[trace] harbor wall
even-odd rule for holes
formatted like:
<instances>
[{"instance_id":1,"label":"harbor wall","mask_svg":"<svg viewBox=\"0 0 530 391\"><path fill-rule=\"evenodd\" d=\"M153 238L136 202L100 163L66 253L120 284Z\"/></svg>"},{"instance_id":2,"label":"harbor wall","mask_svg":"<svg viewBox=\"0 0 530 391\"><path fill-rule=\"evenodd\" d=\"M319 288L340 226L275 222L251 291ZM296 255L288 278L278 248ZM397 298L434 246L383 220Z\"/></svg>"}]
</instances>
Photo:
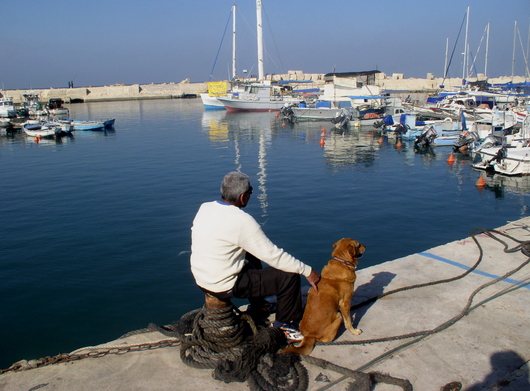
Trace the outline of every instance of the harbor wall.
<instances>
[{"instance_id":1,"label":"harbor wall","mask_svg":"<svg viewBox=\"0 0 530 391\"><path fill-rule=\"evenodd\" d=\"M66 103L104 101L184 98L195 97L202 92L207 92L207 82L192 83L187 79L178 83L148 84L135 84L131 85L117 84L108 86L64 88L34 89L30 91L39 93L41 102L47 103L49 99L61 99ZM387 90L415 92L431 94L438 92L442 84L448 89L462 86L462 78L435 78L433 74L428 74L426 79L416 78L405 78L404 74L396 73L389 75L378 73L375 84ZM267 75L268 79L273 81L280 80L305 81L309 80L313 82L313 87L322 87L325 83L323 74L308 74L301 71L290 71L286 74ZM488 83L493 84L500 84L510 82L518 83L526 81L523 76L507 77L489 78ZM4 95L13 99L15 104L20 104L23 100L22 95L29 90L5 90L0 92ZM479 74L478 78L471 79L468 81L485 80L484 76Z\"/></svg>"},{"instance_id":2,"label":"harbor wall","mask_svg":"<svg viewBox=\"0 0 530 391\"><path fill-rule=\"evenodd\" d=\"M93 87L60 88L40 89L32 89L31 91L39 94L41 102L47 103L49 99L61 99L66 103L102 101L132 100L155 99L163 99L184 98L190 96L194 97L199 93L206 90L206 83L191 83L187 80L177 83L171 83L140 85L141 84L125 85L117 85ZM12 98L15 104L20 104L23 100L23 94L30 90L6 90L0 92L6 96Z\"/></svg>"}]
</instances>

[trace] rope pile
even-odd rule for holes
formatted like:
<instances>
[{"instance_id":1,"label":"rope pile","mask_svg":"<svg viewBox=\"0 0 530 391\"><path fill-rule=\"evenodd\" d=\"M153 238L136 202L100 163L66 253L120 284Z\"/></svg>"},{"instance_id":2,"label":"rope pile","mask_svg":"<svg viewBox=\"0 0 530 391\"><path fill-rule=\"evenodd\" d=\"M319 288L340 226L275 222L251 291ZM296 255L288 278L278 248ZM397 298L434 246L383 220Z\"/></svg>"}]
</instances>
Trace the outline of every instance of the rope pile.
<instances>
[{"instance_id":1,"label":"rope pile","mask_svg":"<svg viewBox=\"0 0 530 391\"><path fill-rule=\"evenodd\" d=\"M408 380L399 379L377 372L365 373L344 368L324 360L308 356L301 356L294 354L277 354L281 346L286 344L285 336L279 329L267 327L257 328L252 319L246 314L240 314L234 305L215 311L207 307L185 314L180 321L172 323L169 329L150 324L149 329L158 331L170 336L178 336L182 341L180 355L183 362L190 367L204 369L213 369L212 377L226 383L247 381L251 391L306 391L309 385L308 373L301 360L326 369L331 369L353 379L356 390L368 391L377 383L385 383L399 386L405 391L412 391L412 386ZM245 337L245 320L252 331L253 335Z\"/></svg>"},{"instance_id":2,"label":"rope pile","mask_svg":"<svg viewBox=\"0 0 530 391\"><path fill-rule=\"evenodd\" d=\"M250 389L254 391L271 391L278 390L291 391L306 390L308 386L308 375L298 356L292 354L280 355L276 353L285 340L284 333L275 328L262 328L258 330L252 319L247 314L239 314L235 306L231 305L226 308L214 310L204 306L200 311L196 311L186 314L179 322L172 324L172 332L155 325L150 325L151 329L155 328L167 335L175 333L182 338L180 354L182 360L187 366L204 369L208 368L213 369L213 377L226 383L248 381ZM251 336L245 335L249 332L247 324L252 332Z\"/></svg>"}]
</instances>

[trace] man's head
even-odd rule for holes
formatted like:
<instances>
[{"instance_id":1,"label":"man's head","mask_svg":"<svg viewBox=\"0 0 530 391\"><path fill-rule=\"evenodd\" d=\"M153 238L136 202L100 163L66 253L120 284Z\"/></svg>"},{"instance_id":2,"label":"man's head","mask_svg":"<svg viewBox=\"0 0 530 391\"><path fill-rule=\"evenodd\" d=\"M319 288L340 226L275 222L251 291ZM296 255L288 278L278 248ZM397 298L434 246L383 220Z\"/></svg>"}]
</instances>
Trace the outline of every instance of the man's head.
<instances>
[{"instance_id":1,"label":"man's head","mask_svg":"<svg viewBox=\"0 0 530 391\"><path fill-rule=\"evenodd\" d=\"M223 179L220 190L222 199L229 203L239 207L246 207L252 193L252 188L250 185L250 178L245 174L240 172L234 171L227 174Z\"/></svg>"}]
</instances>

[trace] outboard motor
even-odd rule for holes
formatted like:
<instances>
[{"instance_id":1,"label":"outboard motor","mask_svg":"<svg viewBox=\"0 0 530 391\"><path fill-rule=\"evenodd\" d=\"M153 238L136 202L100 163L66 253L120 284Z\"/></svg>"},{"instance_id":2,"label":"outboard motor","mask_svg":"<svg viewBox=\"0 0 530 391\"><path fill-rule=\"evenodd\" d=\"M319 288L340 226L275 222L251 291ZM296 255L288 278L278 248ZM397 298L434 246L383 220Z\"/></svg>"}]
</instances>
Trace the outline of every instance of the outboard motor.
<instances>
[{"instance_id":1,"label":"outboard motor","mask_svg":"<svg viewBox=\"0 0 530 391\"><path fill-rule=\"evenodd\" d=\"M495 137L495 136L490 134L485 138L478 148L476 148L475 152L477 152L485 148L490 148L501 144L500 140Z\"/></svg>"},{"instance_id":2,"label":"outboard motor","mask_svg":"<svg viewBox=\"0 0 530 391\"><path fill-rule=\"evenodd\" d=\"M392 115L385 115L381 121L378 121L373 124L373 127L377 128L382 127L383 127L384 130L387 127L385 126L390 126L394 125L394 123Z\"/></svg>"},{"instance_id":3,"label":"outboard motor","mask_svg":"<svg viewBox=\"0 0 530 391\"><path fill-rule=\"evenodd\" d=\"M469 148L472 144L480 139L478 133L474 131L470 132L462 132L457 140L455 141L454 146L454 151L457 151L464 146Z\"/></svg>"},{"instance_id":4,"label":"outboard motor","mask_svg":"<svg viewBox=\"0 0 530 391\"><path fill-rule=\"evenodd\" d=\"M406 133L410 129L407 124L400 123L398 124L397 124L394 131L397 136L401 136Z\"/></svg>"},{"instance_id":5,"label":"outboard motor","mask_svg":"<svg viewBox=\"0 0 530 391\"><path fill-rule=\"evenodd\" d=\"M280 114L283 115L283 118L291 122L294 122L296 118L295 117L294 111L292 109L292 105L290 104L285 104L281 107L280 112Z\"/></svg>"},{"instance_id":6,"label":"outboard motor","mask_svg":"<svg viewBox=\"0 0 530 391\"><path fill-rule=\"evenodd\" d=\"M420 149L429 147L437 136L436 132L432 126L428 126L430 127L425 127L421 134L417 136L414 142L414 148L416 149Z\"/></svg>"},{"instance_id":7,"label":"outboard motor","mask_svg":"<svg viewBox=\"0 0 530 391\"><path fill-rule=\"evenodd\" d=\"M506 159L507 153L506 147L504 144L497 152L493 158L489 160L490 165L493 161L495 161L500 164L505 157Z\"/></svg>"},{"instance_id":8,"label":"outboard motor","mask_svg":"<svg viewBox=\"0 0 530 391\"><path fill-rule=\"evenodd\" d=\"M353 116L351 112L344 108L339 112L338 112L334 118L332 118L331 122L334 123L337 128L343 128L347 127L348 123L352 120Z\"/></svg>"}]
</instances>

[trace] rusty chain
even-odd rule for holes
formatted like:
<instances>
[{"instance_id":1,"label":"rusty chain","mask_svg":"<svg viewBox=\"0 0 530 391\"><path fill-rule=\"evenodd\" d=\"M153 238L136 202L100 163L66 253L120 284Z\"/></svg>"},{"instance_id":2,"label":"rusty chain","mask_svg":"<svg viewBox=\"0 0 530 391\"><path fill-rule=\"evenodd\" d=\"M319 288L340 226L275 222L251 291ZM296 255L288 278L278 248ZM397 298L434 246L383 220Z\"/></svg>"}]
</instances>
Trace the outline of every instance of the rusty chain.
<instances>
[{"instance_id":1,"label":"rusty chain","mask_svg":"<svg viewBox=\"0 0 530 391\"><path fill-rule=\"evenodd\" d=\"M62 353L52 357L48 356L43 358L32 360L22 360L15 363L8 368L0 371L0 375L7 372L17 372L50 365L81 360L87 358L97 358L109 355L119 355L131 352L137 352L177 346L181 345L181 340L174 338L156 341L122 346L100 347L91 347L79 349L69 354ZM78 353L76 352L87 350L89 351L85 353Z\"/></svg>"}]
</instances>

